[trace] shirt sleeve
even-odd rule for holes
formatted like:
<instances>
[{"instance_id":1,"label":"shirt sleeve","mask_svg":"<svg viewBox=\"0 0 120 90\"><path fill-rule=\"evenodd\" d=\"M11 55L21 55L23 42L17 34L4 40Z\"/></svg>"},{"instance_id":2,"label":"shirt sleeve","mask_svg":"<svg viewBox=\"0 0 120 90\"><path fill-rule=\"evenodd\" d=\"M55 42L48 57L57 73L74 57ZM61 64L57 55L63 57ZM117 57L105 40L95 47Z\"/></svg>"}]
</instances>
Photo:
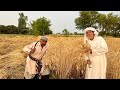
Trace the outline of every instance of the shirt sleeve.
<instances>
[{"instance_id":1,"label":"shirt sleeve","mask_svg":"<svg viewBox=\"0 0 120 90\"><path fill-rule=\"evenodd\" d=\"M99 40L98 45L96 48L91 47L92 51L92 54L93 56L100 55L104 54L108 52L108 47L106 42L102 37L98 37L100 38L97 40Z\"/></svg>"},{"instance_id":2,"label":"shirt sleeve","mask_svg":"<svg viewBox=\"0 0 120 90\"><path fill-rule=\"evenodd\" d=\"M49 44L46 45L45 54L47 54L49 50Z\"/></svg>"},{"instance_id":3,"label":"shirt sleeve","mask_svg":"<svg viewBox=\"0 0 120 90\"><path fill-rule=\"evenodd\" d=\"M36 43L31 43L30 45L26 45L23 49L24 52L28 54L29 54L31 50L35 44Z\"/></svg>"}]
</instances>

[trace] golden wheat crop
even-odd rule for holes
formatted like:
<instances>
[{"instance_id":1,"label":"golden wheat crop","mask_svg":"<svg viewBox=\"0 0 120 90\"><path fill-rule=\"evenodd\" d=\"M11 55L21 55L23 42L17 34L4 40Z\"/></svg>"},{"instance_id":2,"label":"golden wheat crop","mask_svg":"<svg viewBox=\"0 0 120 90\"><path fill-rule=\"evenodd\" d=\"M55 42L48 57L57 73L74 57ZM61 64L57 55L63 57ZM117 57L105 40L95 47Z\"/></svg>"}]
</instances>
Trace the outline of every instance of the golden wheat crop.
<instances>
[{"instance_id":1,"label":"golden wheat crop","mask_svg":"<svg viewBox=\"0 0 120 90\"><path fill-rule=\"evenodd\" d=\"M83 37L68 37L52 36L48 36L49 42L48 40L49 46L49 48L46 54L43 59L45 61L48 63L51 70L51 79L84 79L86 64L84 61L83 56L82 46L83 44ZM22 50L24 46L38 40L38 37L36 36L24 35L0 35L0 78L3 79L22 79L24 74L25 65L25 61L24 54ZM109 52L105 55L107 55L107 79L119 79L120 77L120 38L116 38L106 37L105 39L107 43L109 48Z\"/></svg>"}]
</instances>

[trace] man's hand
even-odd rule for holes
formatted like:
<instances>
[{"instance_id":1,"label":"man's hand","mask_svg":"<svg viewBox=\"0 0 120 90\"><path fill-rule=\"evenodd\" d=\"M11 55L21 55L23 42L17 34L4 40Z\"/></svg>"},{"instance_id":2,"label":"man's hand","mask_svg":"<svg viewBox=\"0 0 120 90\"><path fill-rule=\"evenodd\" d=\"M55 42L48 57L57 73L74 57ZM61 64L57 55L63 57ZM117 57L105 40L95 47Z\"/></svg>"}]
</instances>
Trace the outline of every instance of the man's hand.
<instances>
[{"instance_id":1,"label":"man's hand","mask_svg":"<svg viewBox=\"0 0 120 90\"><path fill-rule=\"evenodd\" d=\"M91 65L91 60L88 59L87 62L88 65Z\"/></svg>"},{"instance_id":2,"label":"man's hand","mask_svg":"<svg viewBox=\"0 0 120 90\"><path fill-rule=\"evenodd\" d=\"M31 49L30 54L33 54L35 52L36 48L32 48L34 49Z\"/></svg>"},{"instance_id":3,"label":"man's hand","mask_svg":"<svg viewBox=\"0 0 120 90\"><path fill-rule=\"evenodd\" d=\"M85 48L85 53L91 52L89 53L92 54L92 49L88 48L86 50Z\"/></svg>"},{"instance_id":4,"label":"man's hand","mask_svg":"<svg viewBox=\"0 0 120 90\"><path fill-rule=\"evenodd\" d=\"M83 47L85 51L85 53L91 52L89 53L92 54L92 51L89 45L84 44Z\"/></svg>"}]
</instances>

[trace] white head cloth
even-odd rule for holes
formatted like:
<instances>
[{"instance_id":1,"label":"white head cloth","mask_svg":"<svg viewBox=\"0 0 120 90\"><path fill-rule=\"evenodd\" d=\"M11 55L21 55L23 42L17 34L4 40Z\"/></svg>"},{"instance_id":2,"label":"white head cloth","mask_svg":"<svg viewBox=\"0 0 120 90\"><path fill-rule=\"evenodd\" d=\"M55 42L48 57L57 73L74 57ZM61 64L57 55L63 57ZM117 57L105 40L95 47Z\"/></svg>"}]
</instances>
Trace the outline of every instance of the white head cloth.
<instances>
[{"instance_id":1,"label":"white head cloth","mask_svg":"<svg viewBox=\"0 0 120 90\"><path fill-rule=\"evenodd\" d=\"M98 33L96 29L92 27L87 27L84 31L84 44L86 44L86 40L88 40L87 35L86 37L86 32L89 30L93 31L95 35L95 37L98 36Z\"/></svg>"}]
</instances>

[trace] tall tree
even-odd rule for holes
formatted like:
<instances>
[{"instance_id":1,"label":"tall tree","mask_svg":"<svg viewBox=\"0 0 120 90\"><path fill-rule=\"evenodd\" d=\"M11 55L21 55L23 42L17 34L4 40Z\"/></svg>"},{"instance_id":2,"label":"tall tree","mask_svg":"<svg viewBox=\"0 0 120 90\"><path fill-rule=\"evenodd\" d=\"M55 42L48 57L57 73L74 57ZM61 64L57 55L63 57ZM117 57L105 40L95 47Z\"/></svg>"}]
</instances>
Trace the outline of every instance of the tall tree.
<instances>
[{"instance_id":1,"label":"tall tree","mask_svg":"<svg viewBox=\"0 0 120 90\"><path fill-rule=\"evenodd\" d=\"M47 35L52 33L51 29L50 31L51 21L44 17L40 17L42 18L38 18L35 22L34 20L31 24L31 29L32 27L31 32L31 34L38 35Z\"/></svg>"},{"instance_id":2,"label":"tall tree","mask_svg":"<svg viewBox=\"0 0 120 90\"><path fill-rule=\"evenodd\" d=\"M96 26L97 24L97 19L99 15L100 14L96 11L80 11L82 12L78 12L80 13L79 17L75 19L76 29L83 30L87 27Z\"/></svg>"},{"instance_id":3,"label":"tall tree","mask_svg":"<svg viewBox=\"0 0 120 90\"><path fill-rule=\"evenodd\" d=\"M76 29L83 30L87 27L96 26L97 26L98 30L100 30L99 32L103 35L105 35L103 34L117 36L119 35L120 37L119 33L120 35L120 17L117 15L113 15L113 13L103 14L99 13L96 11L80 11L82 12L78 12L80 13L79 17L75 19L75 21Z\"/></svg>"},{"instance_id":4,"label":"tall tree","mask_svg":"<svg viewBox=\"0 0 120 90\"><path fill-rule=\"evenodd\" d=\"M113 15L113 13L109 13L107 16L107 20L109 21L106 22L107 28L106 29L109 33L109 31L113 32L113 35L116 36L116 33L118 28L120 17L117 16L119 15Z\"/></svg>"},{"instance_id":5,"label":"tall tree","mask_svg":"<svg viewBox=\"0 0 120 90\"><path fill-rule=\"evenodd\" d=\"M25 29L26 31L26 28L28 17L23 15L25 14L23 13L19 13L19 17L20 16L18 20L18 29L20 34L24 32Z\"/></svg>"},{"instance_id":6,"label":"tall tree","mask_svg":"<svg viewBox=\"0 0 120 90\"><path fill-rule=\"evenodd\" d=\"M65 28L62 32L62 34L67 35L69 35L69 31L66 29Z\"/></svg>"},{"instance_id":7,"label":"tall tree","mask_svg":"<svg viewBox=\"0 0 120 90\"><path fill-rule=\"evenodd\" d=\"M99 14L97 21L99 30L102 31L104 31L106 26L107 16L104 14Z\"/></svg>"}]
</instances>

